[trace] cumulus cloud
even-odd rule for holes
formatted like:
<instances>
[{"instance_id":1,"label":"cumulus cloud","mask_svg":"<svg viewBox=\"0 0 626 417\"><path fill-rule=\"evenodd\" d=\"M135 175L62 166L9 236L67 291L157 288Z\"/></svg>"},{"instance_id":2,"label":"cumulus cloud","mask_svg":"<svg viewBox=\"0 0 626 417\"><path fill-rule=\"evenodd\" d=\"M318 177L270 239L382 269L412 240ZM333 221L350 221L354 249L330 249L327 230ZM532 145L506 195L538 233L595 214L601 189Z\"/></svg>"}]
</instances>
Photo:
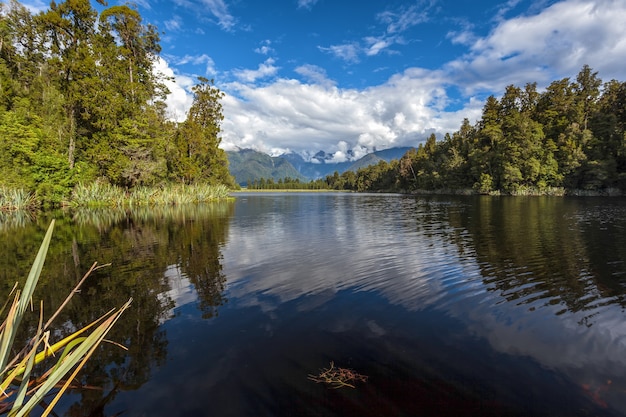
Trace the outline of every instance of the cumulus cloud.
<instances>
[{"instance_id":1,"label":"cumulus cloud","mask_svg":"<svg viewBox=\"0 0 626 417\"><path fill-rule=\"evenodd\" d=\"M269 58L254 69L241 69L230 74L233 81L217 86L227 93L224 101L223 148L247 147L274 154L292 151L311 156L318 150L335 153L336 161L363 155L369 151L397 146L416 146L434 132L439 136L457 131L464 117L473 123L480 118L485 93L499 95L509 83L521 86L527 82L538 82L540 88L553 80L576 74L587 62L604 80L623 79L623 58L626 54L626 2L609 0L566 0L512 19L494 19L491 31L483 35L474 32L471 26L460 23L460 31L449 33L448 40L467 46L467 52L437 69L409 68L392 76L381 84L363 89L341 87L327 76L325 68L309 64L289 68L301 79L291 79L280 73L273 58ZM364 46L348 43L320 49L355 62L364 54ZM172 72L182 87L171 97L177 114L191 101L183 95L192 81ZM387 33L397 33L407 25L390 14L379 17L387 26ZM375 45L388 39L372 37L368 45L373 53L388 50L387 44ZM513 7L516 2L510 0L507 7Z\"/></svg>"},{"instance_id":2,"label":"cumulus cloud","mask_svg":"<svg viewBox=\"0 0 626 417\"><path fill-rule=\"evenodd\" d=\"M166 60L162 58L158 58L155 62L153 68L155 73L164 76L166 79L164 83L170 92L167 98L167 105L170 119L180 122L184 121L187 113L193 101L193 99L190 93L191 87L195 84L195 80L191 77L179 74L171 68Z\"/></svg>"},{"instance_id":3,"label":"cumulus cloud","mask_svg":"<svg viewBox=\"0 0 626 417\"><path fill-rule=\"evenodd\" d=\"M458 113L445 113L444 108L448 101L442 73L413 68L391 78L387 83L363 90L338 88L334 85L306 84L298 80L281 78L268 85L262 87L236 82L224 86L227 96L224 101L223 143L225 147L250 147L263 151L279 154L290 150L304 154L317 150L340 153L337 158L348 158L348 150L360 156L375 149L383 149L396 146L415 146L432 132L446 132L458 129L462 119ZM307 67L299 70L312 70Z\"/></svg>"}]
</instances>

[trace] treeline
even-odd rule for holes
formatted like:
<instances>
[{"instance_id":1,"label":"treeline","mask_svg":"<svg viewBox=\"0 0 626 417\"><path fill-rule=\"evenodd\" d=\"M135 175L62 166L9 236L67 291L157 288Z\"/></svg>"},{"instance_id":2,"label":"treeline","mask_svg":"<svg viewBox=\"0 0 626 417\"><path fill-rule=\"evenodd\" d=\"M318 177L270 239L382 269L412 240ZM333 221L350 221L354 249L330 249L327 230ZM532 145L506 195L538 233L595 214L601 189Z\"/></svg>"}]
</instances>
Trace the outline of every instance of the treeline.
<instances>
[{"instance_id":1,"label":"treeline","mask_svg":"<svg viewBox=\"0 0 626 417\"><path fill-rule=\"evenodd\" d=\"M552 82L544 92L539 93L534 82L522 88L512 85L507 87L501 100L491 96L486 100L480 120L473 125L466 118L458 131L438 141L434 134L416 149L408 152L399 161L383 162L360 170L325 177L330 188L359 191L472 190L481 193L503 192L514 194L552 192L560 190L597 190L615 189L626 190L626 83L614 80L604 83L589 66L584 66L573 82L568 78Z\"/></svg>"},{"instance_id":2,"label":"treeline","mask_svg":"<svg viewBox=\"0 0 626 417\"><path fill-rule=\"evenodd\" d=\"M248 181L247 189L262 190L319 190L330 189L326 181L322 179L313 180L308 182L302 181L296 178L285 177L276 181L271 178L267 179L263 178Z\"/></svg>"},{"instance_id":3,"label":"treeline","mask_svg":"<svg viewBox=\"0 0 626 417\"><path fill-rule=\"evenodd\" d=\"M157 28L144 22L136 9L129 5L106 7L104 0L97 0L104 7L100 13L86 0L69 0L59 3L52 1L49 9L35 15L15 0L0 4L0 187L19 188L35 192L40 199L51 202L61 202L76 184L101 180L126 188L164 184L169 182L188 183L202 182L232 186L234 182L229 173L225 152L219 148L222 111L220 100L223 95L210 80L200 78L194 89L194 101L184 123L172 123L166 115L164 76L155 72L154 65L161 50Z\"/></svg>"}]
</instances>

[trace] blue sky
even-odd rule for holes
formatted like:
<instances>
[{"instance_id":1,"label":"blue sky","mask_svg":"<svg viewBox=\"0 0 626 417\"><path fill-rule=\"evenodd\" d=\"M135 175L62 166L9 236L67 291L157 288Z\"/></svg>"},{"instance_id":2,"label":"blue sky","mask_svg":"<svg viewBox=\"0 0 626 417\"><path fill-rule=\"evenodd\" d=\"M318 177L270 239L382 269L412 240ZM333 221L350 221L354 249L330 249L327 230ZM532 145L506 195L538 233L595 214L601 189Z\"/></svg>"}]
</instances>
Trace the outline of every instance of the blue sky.
<instances>
[{"instance_id":1,"label":"blue sky","mask_svg":"<svg viewBox=\"0 0 626 417\"><path fill-rule=\"evenodd\" d=\"M626 81L626 0L474 0L369 0L365 1L341 0L134 0L146 22L156 25L162 33L162 56L156 68L175 79L169 101L170 117L182 120L191 102L190 90L199 75L215 79L216 85L225 92L222 144L225 149L252 148L276 155L290 151L310 156L320 150L334 153L337 162L347 159L349 149L358 157L372 151L397 146L415 146L434 132L439 136L457 130L465 116L473 122L479 118L484 100L490 94L500 96L507 85L537 82L540 89L557 79L575 76L584 64L590 65L605 82L611 79ZM42 8L41 0L26 0L29 7Z\"/></svg>"}]
</instances>

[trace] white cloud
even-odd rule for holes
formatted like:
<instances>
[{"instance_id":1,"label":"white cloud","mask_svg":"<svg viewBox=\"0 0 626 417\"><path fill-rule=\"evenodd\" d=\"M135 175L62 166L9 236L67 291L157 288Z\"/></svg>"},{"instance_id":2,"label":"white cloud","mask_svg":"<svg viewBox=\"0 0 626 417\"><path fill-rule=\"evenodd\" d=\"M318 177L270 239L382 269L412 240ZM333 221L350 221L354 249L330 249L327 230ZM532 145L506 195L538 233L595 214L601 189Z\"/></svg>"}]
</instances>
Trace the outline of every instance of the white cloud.
<instances>
[{"instance_id":1,"label":"white cloud","mask_svg":"<svg viewBox=\"0 0 626 417\"><path fill-rule=\"evenodd\" d=\"M378 14L377 18L383 23L387 25L386 33L391 34L403 32L412 27L429 20L428 11L430 4L423 4L427 2L419 2L408 7L402 7L399 9L394 11L388 10Z\"/></svg>"},{"instance_id":2,"label":"white cloud","mask_svg":"<svg viewBox=\"0 0 626 417\"><path fill-rule=\"evenodd\" d=\"M200 55L186 55L182 57L173 57L171 58L175 63L177 65L194 64L192 65L205 65L205 75L209 76L213 76L217 74L217 71L215 67L215 64L212 58L206 54L202 54Z\"/></svg>"},{"instance_id":3,"label":"white cloud","mask_svg":"<svg viewBox=\"0 0 626 417\"><path fill-rule=\"evenodd\" d=\"M358 56L362 49L358 43L354 42L350 43L336 45L332 45L328 47L318 46L318 50L329 53L349 63L354 63L359 62Z\"/></svg>"},{"instance_id":4,"label":"white cloud","mask_svg":"<svg viewBox=\"0 0 626 417\"><path fill-rule=\"evenodd\" d=\"M41 0L28 0L24 1L20 1L19 3L28 9L31 13L36 14L43 11L48 10L50 5L49 2L48 2ZM7 7L8 6L7 2L2 2L5 3Z\"/></svg>"},{"instance_id":5,"label":"white cloud","mask_svg":"<svg viewBox=\"0 0 626 417\"><path fill-rule=\"evenodd\" d=\"M375 148L380 149L397 146L415 146L432 132L445 132L457 130L463 117L458 113L445 113L444 108L448 100L444 87L443 73L417 69L412 69L393 77L385 84L360 91L355 89L342 89L326 84L304 84L298 80L280 78L268 85L261 87L238 83L232 83L222 87L228 93L224 101L223 143L225 147L251 147L261 151L279 153L291 150L305 154L312 151L342 152L336 158L347 157L347 151L351 150L361 156Z\"/></svg>"},{"instance_id":6,"label":"white cloud","mask_svg":"<svg viewBox=\"0 0 626 417\"><path fill-rule=\"evenodd\" d=\"M297 0L298 8L303 8L310 9L319 1L317 0Z\"/></svg>"},{"instance_id":7,"label":"white cloud","mask_svg":"<svg viewBox=\"0 0 626 417\"><path fill-rule=\"evenodd\" d=\"M353 41L342 44L327 46L317 46L321 51L329 53L343 60L347 63L354 64L360 62L359 55L371 56L375 56L384 51L390 53L396 53L389 49L395 44L403 44L405 41L401 34L412 27L425 22L429 20L428 11L431 5L423 1L407 7L401 7L396 10L388 10L377 15L377 20L386 25L382 35L374 36L366 36L360 41Z\"/></svg>"},{"instance_id":8,"label":"white cloud","mask_svg":"<svg viewBox=\"0 0 626 417\"><path fill-rule=\"evenodd\" d=\"M164 21L164 24L167 30L172 32L180 30L183 24L182 19L180 16L174 15L171 19Z\"/></svg>"},{"instance_id":9,"label":"white cloud","mask_svg":"<svg viewBox=\"0 0 626 417\"><path fill-rule=\"evenodd\" d=\"M494 28L485 37L474 33L469 25L461 24L461 30L447 35L451 42L468 46L468 52L435 70L409 68L392 76L385 83L363 89L340 88L335 81L328 78L325 68L310 64L297 66L294 70L303 80L290 79L280 75L274 60L269 58L255 69L241 69L232 73L237 81L217 86L227 93L224 101L223 148L248 147L277 155L288 150L310 155L319 150L334 152L337 161L350 157L348 151L361 156L368 151L397 146L415 146L433 132L440 136L457 131L464 117L473 123L480 118L485 93L500 95L508 83L522 86L527 82L537 81L540 88L553 80L575 75L586 62L605 80L624 78L623 58L626 53L626 2L610 0L564 0L539 11L507 20L493 20ZM356 63L364 50L358 43L347 43L319 49ZM385 37L371 37L368 44L372 54L390 50ZM191 103L182 87L172 97L173 109L183 109ZM406 25L386 15L388 30L398 31ZM191 85L190 80L177 74L177 81ZM262 79L263 85L253 84Z\"/></svg>"},{"instance_id":10,"label":"white cloud","mask_svg":"<svg viewBox=\"0 0 626 417\"><path fill-rule=\"evenodd\" d=\"M265 62L260 64L256 70L244 69L237 70L233 71L233 74L239 81L251 83L259 79L270 77L276 74L279 68L279 67L274 66L275 60L269 57Z\"/></svg>"},{"instance_id":11,"label":"white cloud","mask_svg":"<svg viewBox=\"0 0 626 417\"><path fill-rule=\"evenodd\" d=\"M336 82L327 78L326 71L322 68L318 66L309 64L305 64L296 68L295 71L297 73L307 80L314 84L320 85L326 87L330 87L336 85Z\"/></svg>"},{"instance_id":12,"label":"white cloud","mask_svg":"<svg viewBox=\"0 0 626 417\"><path fill-rule=\"evenodd\" d=\"M158 58L154 64L154 72L160 74L168 78L165 83L170 92L167 98L167 105L170 119L180 122L184 121L187 113L193 101L190 91L191 88L196 82L190 77L182 75L176 73L163 58Z\"/></svg>"},{"instance_id":13,"label":"white cloud","mask_svg":"<svg viewBox=\"0 0 626 417\"><path fill-rule=\"evenodd\" d=\"M134 3L139 6L145 9L149 10L153 9L152 8L148 0L135 0Z\"/></svg>"},{"instance_id":14,"label":"white cloud","mask_svg":"<svg viewBox=\"0 0 626 417\"><path fill-rule=\"evenodd\" d=\"M274 50L271 46L271 41L269 40L265 40L261 42L261 46L260 46L254 50L255 52L263 55L267 55L274 52Z\"/></svg>"},{"instance_id":15,"label":"white cloud","mask_svg":"<svg viewBox=\"0 0 626 417\"><path fill-rule=\"evenodd\" d=\"M469 33L453 35L453 41L465 43L472 41L469 53L462 57L449 63L445 68L452 74L455 83L464 86L465 91L470 92L480 89L501 91L508 83L520 84L533 81L547 82L564 75L575 75L584 64L589 64L605 78L619 78L623 73L623 58L626 54L626 26L622 24L626 19L626 2L610 0L599 1L579 0L570 0L556 3L535 15L518 17L500 22L488 36L481 38Z\"/></svg>"},{"instance_id":16,"label":"white cloud","mask_svg":"<svg viewBox=\"0 0 626 417\"><path fill-rule=\"evenodd\" d=\"M236 24L236 20L230 13L227 6L223 0L202 0L203 5L207 7L212 14L218 19L219 26L226 30L231 30L234 26Z\"/></svg>"},{"instance_id":17,"label":"white cloud","mask_svg":"<svg viewBox=\"0 0 626 417\"><path fill-rule=\"evenodd\" d=\"M369 45L365 48L365 55L370 56L378 55L381 51L385 50L395 43L395 38L391 37L367 37L363 40Z\"/></svg>"}]
</instances>

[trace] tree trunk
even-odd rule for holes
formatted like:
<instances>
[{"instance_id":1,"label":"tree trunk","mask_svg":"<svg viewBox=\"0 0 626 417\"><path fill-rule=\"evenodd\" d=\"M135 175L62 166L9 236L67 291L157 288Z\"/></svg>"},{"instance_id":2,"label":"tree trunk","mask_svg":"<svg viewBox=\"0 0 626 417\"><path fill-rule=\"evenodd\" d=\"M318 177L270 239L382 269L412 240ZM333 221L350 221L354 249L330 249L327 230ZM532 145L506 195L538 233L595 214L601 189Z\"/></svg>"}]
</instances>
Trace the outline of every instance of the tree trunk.
<instances>
[{"instance_id":1,"label":"tree trunk","mask_svg":"<svg viewBox=\"0 0 626 417\"><path fill-rule=\"evenodd\" d=\"M76 133L74 108L72 108L69 113L69 120L70 124L69 135L68 158L69 169L74 169L75 159L75 137Z\"/></svg>"}]
</instances>

